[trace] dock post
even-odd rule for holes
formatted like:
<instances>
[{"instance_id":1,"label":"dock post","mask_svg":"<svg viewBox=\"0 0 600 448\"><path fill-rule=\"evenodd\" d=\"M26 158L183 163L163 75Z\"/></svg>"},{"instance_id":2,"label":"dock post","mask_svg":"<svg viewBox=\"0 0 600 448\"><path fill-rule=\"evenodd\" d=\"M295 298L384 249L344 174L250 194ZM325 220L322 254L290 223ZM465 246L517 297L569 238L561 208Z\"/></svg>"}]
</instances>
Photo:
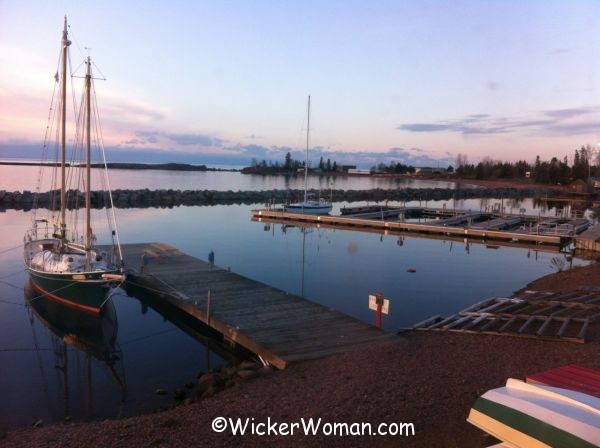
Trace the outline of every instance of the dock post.
<instances>
[{"instance_id":1,"label":"dock post","mask_svg":"<svg viewBox=\"0 0 600 448\"><path fill-rule=\"evenodd\" d=\"M369 295L369 309L376 311L376 316L375 325L378 329L382 327L382 314L389 314L389 300L379 291L373 295Z\"/></svg>"},{"instance_id":2,"label":"dock post","mask_svg":"<svg viewBox=\"0 0 600 448\"><path fill-rule=\"evenodd\" d=\"M382 305L381 303L377 303L376 316L376 320L375 325L377 328L381 328L382 324Z\"/></svg>"},{"instance_id":3,"label":"dock post","mask_svg":"<svg viewBox=\"0 0 600 448\"><path fill-rule=\"evenodd\" d=\"M206 311L207 317L207 325L210 326L210 311L211 297L211 293L210 288L207 293L207 307Z\"/></svg>"}]
</instances>

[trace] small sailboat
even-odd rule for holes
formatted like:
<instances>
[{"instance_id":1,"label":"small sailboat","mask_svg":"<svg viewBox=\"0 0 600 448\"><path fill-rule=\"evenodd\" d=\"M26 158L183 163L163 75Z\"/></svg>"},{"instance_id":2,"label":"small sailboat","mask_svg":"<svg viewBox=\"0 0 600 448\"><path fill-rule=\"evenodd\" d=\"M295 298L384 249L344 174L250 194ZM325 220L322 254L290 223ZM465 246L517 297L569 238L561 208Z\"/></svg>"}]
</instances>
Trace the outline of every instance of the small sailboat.
<instances>
[{"instance_id":1,"label":"small sailboat","mask_svg":"<svg viewBox=\"0 0 600 448\"><path fill-rule=\"evenodd\" d=\"M31 228L26 232L24 239L24 259L33 287L40 295L88 312L99 313L110 297L110 293L115 284L124 280L122 257L120 248L101 135L92 135L92 131L101 129L98 122L93 83L91 58L87 57L83 98L81 102L76 122L79 128L76 132L71 156L67 165L67 68L69 45L67 21L65 17L61 43L60 74L55 75L59 93L56 102L54 96L50 111L56 111L49 125L42 158L48 157L48 136L54 132L60 137L54 148L60 162L53 164L52 186L56 188L50 192L53 206L46 211L49 216L38 218L39 211L34 203ZM96 240L91 218L91 154L92 142L99 148L104 164L104 177L100 180L104 188L104 202L107 206L108 232L112 241L110 248L102 250L95 246ZM85 216L83 220L79 219L81 202L85 202ZM43 170L38 179L38 193L42 186ZM55 130L54 121L59 122ZM42 162L41 171L46 168Z\"/></svg>"},{"instance_id":2,"label":"small sailboat","mask_svg":"<svg viewBox=\"0 0 600 448\"><path fill-rule=\"evenodd\" d=\"M308 109L307 132L306 157L304 168L304 201L287 205L284 207L286 211L298 213L322 215L327 214L332 211L332 203L322 199L317 199L314 194L308 192L308 186L307 182L308 176L309 150L310 111L310 95L308 98Z\"/></svg>"}]
</instances>

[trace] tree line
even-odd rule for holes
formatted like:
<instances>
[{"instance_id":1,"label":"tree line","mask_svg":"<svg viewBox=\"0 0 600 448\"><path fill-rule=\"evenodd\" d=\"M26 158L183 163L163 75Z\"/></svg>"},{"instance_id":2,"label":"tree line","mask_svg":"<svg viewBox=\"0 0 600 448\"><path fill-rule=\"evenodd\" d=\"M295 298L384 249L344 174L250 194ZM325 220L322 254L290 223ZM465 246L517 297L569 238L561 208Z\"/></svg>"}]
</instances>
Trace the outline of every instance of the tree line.
<instances>
[{"instance_id":1,"label":"tree line","mask_svg":"<svg viewBox=\"0 0 600 448\"><path fill-rule=\"evenodd\" d=\"M594 152L590 144L576 149L570 163L567 156L561 159L554 157L548 161L541 161L539 154L532 165L523 159L513 163L509 162L495 161L487 157L476 165L470 164L465 154L458 154L456 161L456 172L459 176L480 179L498 179L531 177L538 183L557 184L566 184L578 179L585 180L591 177L600 175L600 153L597 153L594 161Z\"/></svg>"},{"instance_id":2,"label":"tree line","mask_svg":"<svg viewBox=\"0 0 600 448\"><path fill-rule=\"evenodd\" d=\"M253 157L251 161L251 166L243 169L242 172L250 173L254 173L258 172L263 173L293 173L304 168L305 161L296 160L291 156L290 152L287 152L282 162L278 161L268 161L264 160L260 161ZM321 173L334 172L338 170L338 163L328 158L325 160L321 155L317 168ZM309 170L315 170L315 168L311 168L311 164L309 160Z\"/></svg>"}]
</instances>

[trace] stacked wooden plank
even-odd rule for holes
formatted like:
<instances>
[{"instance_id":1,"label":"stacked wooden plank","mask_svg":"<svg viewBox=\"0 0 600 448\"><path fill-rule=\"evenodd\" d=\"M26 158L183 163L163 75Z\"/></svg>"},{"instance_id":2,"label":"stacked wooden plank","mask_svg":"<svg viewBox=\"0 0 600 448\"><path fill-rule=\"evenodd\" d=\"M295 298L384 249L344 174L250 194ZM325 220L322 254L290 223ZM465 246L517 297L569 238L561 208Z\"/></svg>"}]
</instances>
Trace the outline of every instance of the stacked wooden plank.
<instances>
[{"instance_id":1,"label":"stacked wooden plank","mask_svg":"<svg viewBox=\"0 0 600 448\"><path fill-rule=\"evenodd\" d=\"M490 390L477 399L469 414L468 421L501 441L504 446L520 448L574 447L588 448L600 446L600 399L586 394L571 390L527 383L519 380L509 379L504 387Z\"/></svg>"},{"instance_id":2,"label":"stacked wooden plank","mask_svg":"<svg viewBox=\"0 0 600 448\"><path fill-rule=\"evenodd\" d=\"M527 291L521 295L509 298L494 298L482 301L449 317L435 316L415 325L412 329L431 331L448 331L513 336L542 339L558 340L583 343L590 325L600 319L600 294L596 292L551 293Z\"/></svg>"}]
</instances>

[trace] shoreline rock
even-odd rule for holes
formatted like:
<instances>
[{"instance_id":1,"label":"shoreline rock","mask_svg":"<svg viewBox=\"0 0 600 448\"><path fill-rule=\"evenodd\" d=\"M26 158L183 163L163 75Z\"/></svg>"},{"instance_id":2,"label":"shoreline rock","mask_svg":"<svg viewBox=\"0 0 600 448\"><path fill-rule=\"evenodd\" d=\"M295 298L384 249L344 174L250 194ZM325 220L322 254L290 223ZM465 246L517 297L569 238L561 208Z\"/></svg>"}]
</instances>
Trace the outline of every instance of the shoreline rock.
<instances>
[{"instance_id":1,"label":"shoreline rock","mask_svg":"<svg viewBox=\"0 0 600 448\"><path fill-rule=\"evenodd\" d=\"M270 202L276 204L292 202L303 195L303 190L220 191L214 190L151 190L147 189L131 190L119 190L113 191L113 203L116 208L135 208L158 207L162 208L180 206L246 204L257 204ZM415 188L352 190L332 190L331 195L334 202L346 202L369 201L379 202L390 201L433 201L455 199L491 198L520 199L535 197L552 196L552 190L536 188L527 189L507 188L481 188ZM0 211L10 209L29 211L33 208L57 209L59 202L58 190L39 193L0 190ZM69 209L83 208L85 203L84 193L76 190L69 190L67 194ZM98 209L110 207L110 200L104 191L91 191L92 207Z\"/></svg>"}]
</instances>

